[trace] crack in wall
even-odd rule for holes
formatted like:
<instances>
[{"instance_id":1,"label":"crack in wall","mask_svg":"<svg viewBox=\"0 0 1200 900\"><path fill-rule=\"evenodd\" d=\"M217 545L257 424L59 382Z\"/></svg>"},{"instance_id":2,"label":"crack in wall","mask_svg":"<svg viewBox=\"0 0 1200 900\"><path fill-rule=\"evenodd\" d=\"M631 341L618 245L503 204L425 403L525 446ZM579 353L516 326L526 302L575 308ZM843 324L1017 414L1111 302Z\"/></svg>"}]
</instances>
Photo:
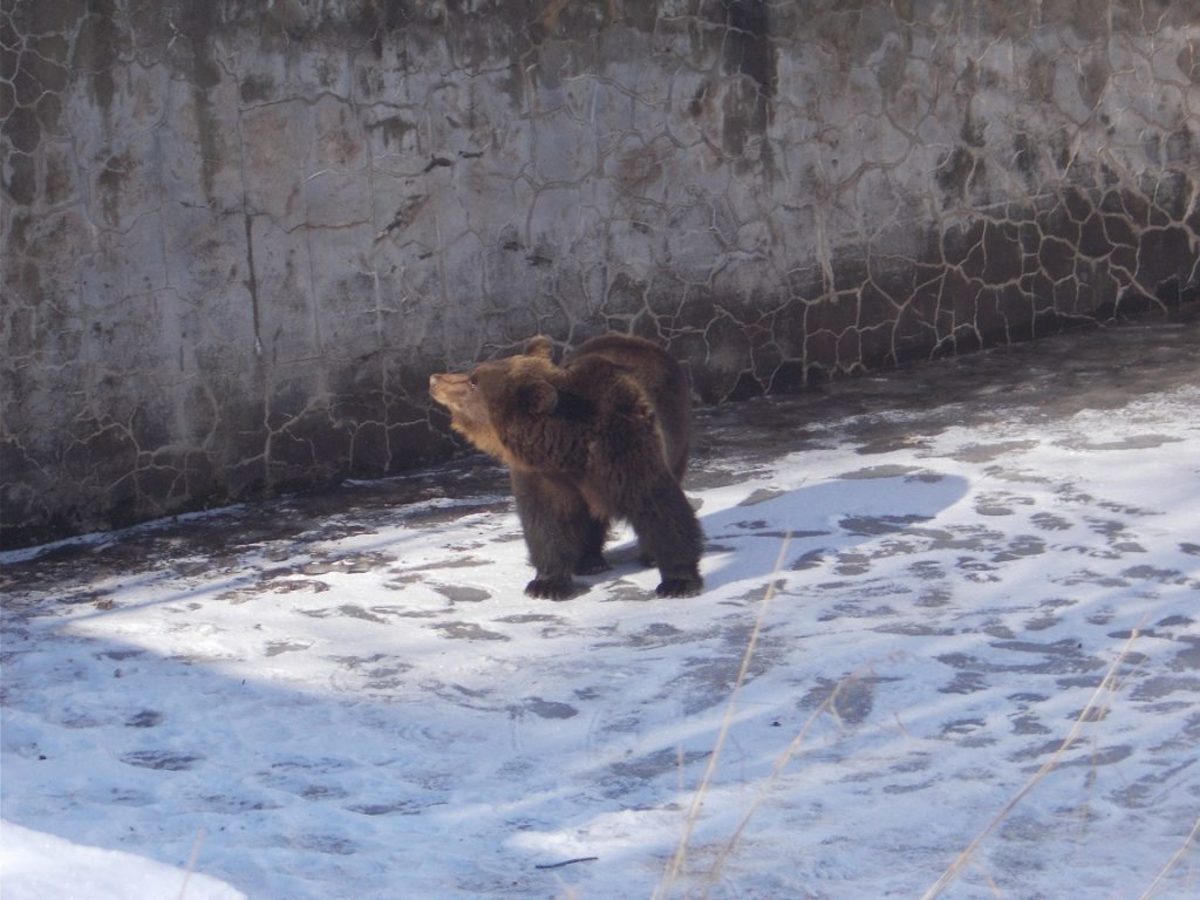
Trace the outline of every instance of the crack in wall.
<instances>
[{"instance_id":1,"label":"crack in wall","mask_svg":"<svg viewBox=\"0 0 1200 900\"><path fill-rule=\"evenodd\" d=\"M259 307L256 270L254 260L254 249L252 219L251 214L247 211L244 215L247 271L246 286L251 300L254 345L255 355L261 357L263 350L261 335L261 323Z\"/></svg>"}]
</instances>

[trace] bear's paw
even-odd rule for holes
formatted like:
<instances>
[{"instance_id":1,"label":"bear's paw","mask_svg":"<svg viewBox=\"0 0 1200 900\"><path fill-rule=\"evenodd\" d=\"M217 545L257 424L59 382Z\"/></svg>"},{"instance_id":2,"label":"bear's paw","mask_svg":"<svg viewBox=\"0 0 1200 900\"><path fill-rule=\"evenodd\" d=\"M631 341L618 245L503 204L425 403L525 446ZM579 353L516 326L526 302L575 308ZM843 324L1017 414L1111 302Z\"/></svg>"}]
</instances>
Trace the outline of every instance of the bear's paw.
<instances>
[{"instance_id":1,"label":"bear's paw","mask_svg":"<svg viewBox=\"0 0 1200 900\"><path fill-rule=\"evenodd\" d=\"M525 594L530 597L562 601L568 599L580 591L571 578L535 578L528 583L525 588Z\"/></svg>"},{"instance_id":2,"label":"bear's paw","mask_svg":"<svg viewBox=\"0 0 1200 900\"><path fill-rule=\"evenodd\" d=\"M703 591L703 581L699 576L689 577L680 578L665 578L656 589L656 595L661 598L679 598L697 596Z\"/></svg>"}]
</instances>

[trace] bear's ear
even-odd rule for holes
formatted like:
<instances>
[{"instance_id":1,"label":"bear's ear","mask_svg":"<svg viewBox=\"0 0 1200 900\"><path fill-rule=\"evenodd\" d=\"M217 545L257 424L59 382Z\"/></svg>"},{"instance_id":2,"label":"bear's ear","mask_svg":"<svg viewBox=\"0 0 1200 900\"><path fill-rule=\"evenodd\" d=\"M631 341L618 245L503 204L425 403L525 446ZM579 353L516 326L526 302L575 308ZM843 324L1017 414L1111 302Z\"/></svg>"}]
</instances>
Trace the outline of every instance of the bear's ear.
<instances>
[{"instance_id":1,"label":"bear's ear","mask_svg":"<svg viewBox=\"0 0 1200 900\"><path fill-rule=\"evenodd\" d=\"M535 416L547 416L554 412L558 403L558 393L555 387L543 379L537 379L522 387L521 392L521 397L527 412Z\"/></svg>"},{"instance_id":2,"label":"bear's ear","mask_svg":"<svg viewBox=\"0 0 1200 900\"><path fill-rule=\"evenodd\" d=\"M553 361L553 345L550 339L543 335L537 335L529 340L524 351L527 356L542 358Z\"/></svg>"}]
</instances>

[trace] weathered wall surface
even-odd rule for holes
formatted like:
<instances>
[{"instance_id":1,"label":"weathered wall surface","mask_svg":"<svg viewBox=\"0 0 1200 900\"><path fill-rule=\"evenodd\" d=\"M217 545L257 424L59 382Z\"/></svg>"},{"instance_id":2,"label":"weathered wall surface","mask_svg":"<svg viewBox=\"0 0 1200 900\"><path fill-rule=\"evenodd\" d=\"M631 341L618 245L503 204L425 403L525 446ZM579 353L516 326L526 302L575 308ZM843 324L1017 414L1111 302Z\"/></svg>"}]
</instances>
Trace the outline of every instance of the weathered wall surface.
<instances>
[{"instance_id":1,"label":"weathered wall surface","mask_svg":"<svg viewBox=\"0 0 1200 900\"><path fill-rule=\"evenodd\" d=\"M608 328L659 336L690 364L700 397L711 401L799 387L817 378L1054 332L1066 323L1179 304L1197 295L1200 229L1200 2L759 2L755 0L565 0L323 1L4 0L0 11L3 295L0 319L0 542L20 543L353 473L379 475L440 456L451 446L424 396L427 372L510 350L535 331L573 342Z\"/></svg>"}]
</instances>

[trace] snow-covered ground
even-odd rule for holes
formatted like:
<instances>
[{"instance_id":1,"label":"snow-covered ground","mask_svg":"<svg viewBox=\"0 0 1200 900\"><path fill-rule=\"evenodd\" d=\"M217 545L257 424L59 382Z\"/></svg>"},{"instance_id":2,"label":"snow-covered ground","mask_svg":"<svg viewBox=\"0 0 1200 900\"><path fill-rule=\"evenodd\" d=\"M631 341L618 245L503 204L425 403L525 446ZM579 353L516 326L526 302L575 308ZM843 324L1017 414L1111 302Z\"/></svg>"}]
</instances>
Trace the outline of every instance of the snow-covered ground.
<instances>
[{"instance_id":1,"label":"snow-covered ground","mask_svg":"<svg viewBox=\"0 0 1200 900\"><path fill-rule=\"evenodd\" d=\"M639 570L628 532L612 542L613 569L568 603L526 599L524 547L500 472L476 458L390 482L350 485L334 494L241 507L4 555L1 888L5 900L57 897L318 898L493 896L915 897L947 883L946 897L1200 897L1200 328L1195 322L1115 329L848 382L803 397L726 406L699 416L696 462L686 484L708 536L705 594L690 600L654 600L657 572Z\"/></svg>"}]
</instances>

